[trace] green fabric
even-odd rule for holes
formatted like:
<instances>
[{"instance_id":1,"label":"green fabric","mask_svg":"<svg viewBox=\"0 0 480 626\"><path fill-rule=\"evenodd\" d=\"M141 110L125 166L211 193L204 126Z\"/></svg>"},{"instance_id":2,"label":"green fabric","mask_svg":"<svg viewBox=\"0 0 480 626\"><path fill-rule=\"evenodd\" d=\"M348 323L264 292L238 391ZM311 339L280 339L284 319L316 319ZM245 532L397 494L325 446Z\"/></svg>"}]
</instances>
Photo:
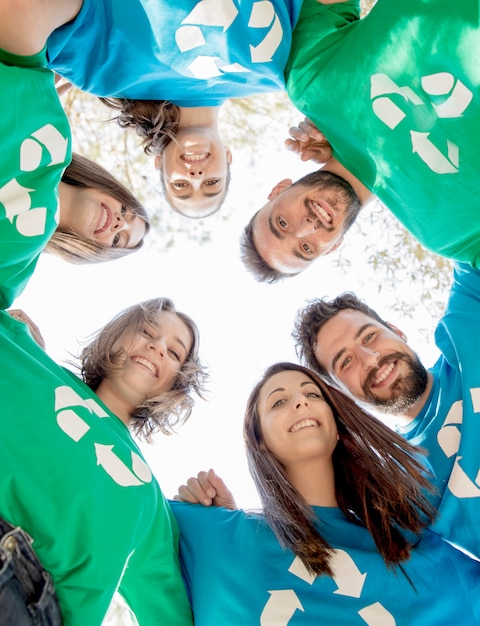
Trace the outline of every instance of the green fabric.
<instances>
[{"instance_id":1,"label":"green fabric","mask_svg":"<svg viewBox=\"0 0 480 626\"><path fill-rule=\"evenodd\" d=\"M2 112L2 149L0 153L0 236L1 240L0 263L1 307L6 309L23 289L34 269L40 253L56 227L57 187L64 169L71 159L71 145L69 124L55 90L53 73L40 65L45 61L45 52L29 57L18 57L0 49L0 88L4 105Z\"/></svg>"},{"instance_id":2,"label":"green fabric","mask_svg":"<svg viewBox=\"0 0 480 626\"><path fill-rule=\"evenodd\" d=\"M192 618L178 563L178 529L168 504L125 425L102 405L94 393L72 374L55 364L32 339L25 325L0 310L0 411L2 430L0 441L0 516L12 524L20 526L33 537L33 546L45 568L52 574L66 626L100 626L117 586L129 603L141 626L191 626ZM42 55L17 61L25 67L14 66L15 56L0 54L0 58L9 63L0 64L4 108L0 176L0 301L3 310L24 287L34 268L38 257L56 226L57 198L56 191L63 169L70 160L70 135L67 120L54 88L52 72L39 67L28 67L28 63L42 63ZM46 128L47 136L35 132Z\"/></svg>"},{"instance_id":3,"label":"green fabric","mask_svg":"<svg viewBox=\"0 0 480 626\"><path fill-rule=\"evenodd\" d=\"M444 256L478 265L480 249L480 216L477 184L480 161L480 111L479 107L480 55L479 0L459 0L453 8L450 0L380 0L365 18L359 19L358 2L324 6L313 0L305 0L294 35L287 71L287 90L294 105L314 122L329 140L339 161L371 190L425 246Z\"/></svg>"}]
</instances>

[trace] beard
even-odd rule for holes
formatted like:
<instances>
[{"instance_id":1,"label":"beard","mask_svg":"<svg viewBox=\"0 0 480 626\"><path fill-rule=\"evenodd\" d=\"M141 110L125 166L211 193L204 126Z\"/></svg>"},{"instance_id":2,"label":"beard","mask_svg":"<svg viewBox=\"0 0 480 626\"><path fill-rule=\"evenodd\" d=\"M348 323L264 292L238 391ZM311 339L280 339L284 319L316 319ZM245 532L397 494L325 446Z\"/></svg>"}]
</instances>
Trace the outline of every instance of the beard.
<instances>
[{"instance_id":1,"label":"beard","mask_svg":"<svg viewBox=\"0 0 480 626\"><path fill-rule=\"evenodd\" d=\"M365 396L365 401L386 413L394 415L403 415L416 403L425 391L428 383L428 373L426 369L422 364L417 356L412 357L403 353L398 352L390 355L382 360L375 369L370 372L362 388ZM406 375L396 380L389 389L389 395L384 397L377 396L371 386L380 368L384 365L395 361L402 361L408 365L408 371Z\"/></svg>"}]
</instances>

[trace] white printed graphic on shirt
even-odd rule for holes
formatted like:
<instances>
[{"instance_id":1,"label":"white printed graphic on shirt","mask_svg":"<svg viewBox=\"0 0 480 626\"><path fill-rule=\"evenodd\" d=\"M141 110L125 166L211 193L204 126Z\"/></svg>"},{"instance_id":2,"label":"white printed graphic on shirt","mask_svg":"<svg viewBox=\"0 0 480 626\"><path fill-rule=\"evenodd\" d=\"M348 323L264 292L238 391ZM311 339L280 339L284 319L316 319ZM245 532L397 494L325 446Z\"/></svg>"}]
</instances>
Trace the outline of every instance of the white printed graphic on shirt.
<instances>
[{"instance_id":1,"label":"white printed graphic on shirt","mask_svg":"<svg viewBox=\"0 0 480 626\"><path fill-rule=\"evenodd\" d=\"M67 386L61 386L55 389L55 410L57 414L57 422L62 431L77 443L90 431L91 427L75 410L76 406L87 410L92 417L101 418L110 418L107 412L92 398L83 399L75 390ZM152 474L150 469L140 456L132 450L130 454L130 468L118 457L114 450L115 445L93 442L92 453L95 454L97 465L102 467L105 471L118 485L126 487L143 485L152 481Z\"/></svg>"},{"instance_id":2,"label":"white printed graphic on shirt","mask_svg":"<svg viewBox=\"0 0 480 626\"><path fill-rule=\"evenodd\" d=\"M358 567L349 553L344 550L334 549L330 563L337 588L333 593L359 599L368 573L361 573ZM260 626L288 626L289 621L297 610L304 612L305 610L296 592L292 589L284 589L280 590L269 590L269 597L260 617ZM395 619L378 601L368 606L364 607L356 611L368 626L395 626ZM317 576L309 572L300 558L295 557L288 571L297 578L311 585L315 582Z\"/></svg>"},{"instance_id":3,"label":"white printed graphic on shirt","mask_svg":"<svg viewBox=\"0 0 480 626\"><path fill-rule=\"evenodd\" d=\"M251 70L237 63L231 63L218 56L201 55L201 48L207 44L206 34L209 28L222 28L224 34L231 27L238 15L239 11L232 0L200 0L184 20L174 35L179 51L183 53L198 48L200 52L188 67L194 78L204 80L228 73L250 72ZM255 46L249 44L250 54L251 63L263 63L271 61L283 38L283 29L279 18L275 11L274 5L268 0L261 0L253 3L247 26L251 29L268 29L262 41ZM244 36L248 42L248 31Z\"/></svg>"},{"instance_id":4,"label":"white printed graphic on shirt","mask_svg":"<svg viewBox=\"0 0 480 626\"><path fill-rule=\"evenodd\" d=\"M480 467L475 478L469 477L462 467L461 462L463 457L458 454L460 448L461 436L461 428L463 420L463 401L460 400L453 403L437 435L437 440L440 447L448 458L456 455L453 468L448 483L448 488L452 494L458 498L475 498L480 497ZM472 403L473 413L480 413L480 388L473 388L470 390ZM464 402L468 402L467 398Z\"/></svg>"},{"instance_id":5,"label":"white printed graphic on shirt","mask_svg":"<svg viewBox=\"0 0 480 626\"><path fill-rule=\"evenodd\" d=\"M15 226L19 234L25 237L31 237L41 235L45 232L47 213L47 207L32 207L32 199L36 190L22 186L16 179L12 179L0 188L0 202L4 205L7 219ZM28 173L39 169L45 149L50 157L50 161L46 167L62 164L67 154L68 140L52 124L46 124L23 140L19 149L20 171Z\"/></svg>"},{"instance_id":6,"label":"white printed graphic on shirt","mask_svg":"<svg viewBox=\"0 0 480 626\"><path fill-rule=\"evenodd\" d=\"M406 113L395 103L391 100L390 95L400 95L405 102L410 102L417 106L428 105L432 107L438 118L460 118L469 105L473 97L473 93L459 80L445 71L421 77L422 97L407 86L399 86L388 76L382 73L374 74L370 80L372 107L375 114L386 126L393 130L406 118ZM432 171L438 174L450 174L458 172L460 161L459 147L447 138L446 145L438 146L433 143L428 132L421 132L417 130L409 129L412 149ZM442 100L437 103L430 101L429 96Z\"/></svg>"}]
</instances>

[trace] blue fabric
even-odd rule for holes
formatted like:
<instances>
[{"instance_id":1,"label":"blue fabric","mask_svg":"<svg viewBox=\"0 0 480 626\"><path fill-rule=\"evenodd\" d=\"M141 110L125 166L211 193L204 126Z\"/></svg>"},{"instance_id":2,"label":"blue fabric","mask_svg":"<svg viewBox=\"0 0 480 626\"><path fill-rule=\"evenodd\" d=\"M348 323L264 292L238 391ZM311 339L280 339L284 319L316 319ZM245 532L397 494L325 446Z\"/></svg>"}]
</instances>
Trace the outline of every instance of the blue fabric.
<instances>
[{"instance_id":1,"label":"blue fabric","mask_svg":"<svg viewBox=\"0 0 480 626\"><path fill-rule=\"evenodd\" d=\"M435 480L439 493L436 503L439 507L440 517L433 527L442 537L460 546L480 559L480 456L478 446L480 431L480 369L479 365L480 345L480 271L463 264L456 264L451 292L445 312L436 329L435 341L442 355L431 370L434 378L433 387L424 408L407 428L398 430L413 444L425 447L429 452L428 459L436 475Z\"/></svg>"},{"instance_id":2,"label":"blue fabric","mask_svg":"<svg viewBox=\"0 0 480 626\"><path fill-rule=\"evenodd\" d=\"M100 96L121 96L132 99L168 100L182 106L219 105L229 97L239 97L285 89L284 70L290 49L292 32L302 4L301 0L269 0L258 2L251 0L178 0L174 3L168 0L85 0L79 15L73 21L54 32L47 42L50 67L82 89Z\"/></svg>"},{"instance_id":3,"label":"blue fabric","mask_svg":"<svg viewBox=\"0 0 480 626\"><path fill-rule=\"evenodd\" d=\"M180 554L183 572L191 598L196 626L283 625L293 626L319 624L326 626L377 624L403 626L470 626L480 623L480 564L447 543L428 530L404 566L405 574L387 568L367 530L348 521L338 509L315 507L320 531L336 550L335 576L311 577L291 552L280 547L273 533L260 516L219 508L170 502L180 528Z\"/></svg>"},{"instance_id":4,"label":"blue fabric","mask_svg":"<svg viewBox=\"0 0 480 626\"><path fill-rule=\"evenodd\" d=\"M19 528L14 527L0 518L0 626L62 626L62 618L51 577L42 566L31 546L31 538Z\"/></svg>"}]
</instances>

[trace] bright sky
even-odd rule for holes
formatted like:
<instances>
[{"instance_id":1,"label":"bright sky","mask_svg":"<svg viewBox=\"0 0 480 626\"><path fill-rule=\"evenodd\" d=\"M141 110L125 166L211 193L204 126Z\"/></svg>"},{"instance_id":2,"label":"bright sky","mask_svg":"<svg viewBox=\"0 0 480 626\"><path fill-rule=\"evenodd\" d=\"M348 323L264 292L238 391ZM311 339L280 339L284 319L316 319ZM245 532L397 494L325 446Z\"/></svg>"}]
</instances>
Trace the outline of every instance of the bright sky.
<instances>
[{"instance_id":1,"label":"bright sky","mask_svg":"<svg viewBox=\"0 0 480 626\"><path fill-rule=\"evenodd\" d=\"M200 470L212 467L224 478L235 494L239 505L246 508L258 506L258 500L246 466L242 438L242 422L245 403L250 390L267 366L279 360L297 360L290 334L297 309L309 298L327 295L332 297L345 290L355 291L404 331L427 365L433 362L436 352L417 328L427 329L432 335L434 322L421 305L417 310L414 321L391 312L389 306L395 295L384 288L380 293L368 263L364 242L353 227L347 238L344 258L350 264L347 272L337 268L338 253L317 262L302 275L274 286L257 284L239 261L239 236L250 215L262 205L270 189L282 178L297 178L314 168L283 149L287 129L279 129L271 143L259 149L255 157L235 149L230 199L223 212L231 219L213 219L211 243L201 245L183 237L177 237L174 247L162 253L153 234L143 250L124 259L103 265L72 266L49 255L43 255L33 278L14 306L24 309L40 327L46 340L48 353L61 364L79 351L79 343L127 306L152 297L167 296L196 321L201 334L201 353L210 370L209 397L207 402L198 401L189 421L173 437L157 436L153 445L141 446L167 497L172 497L180 484ZM418 301L410 285L397 285L411 303ZM368 219L368 208L359 219ZM272 127L274 119L264 121Z\"/></svg>"}]
</instances>

